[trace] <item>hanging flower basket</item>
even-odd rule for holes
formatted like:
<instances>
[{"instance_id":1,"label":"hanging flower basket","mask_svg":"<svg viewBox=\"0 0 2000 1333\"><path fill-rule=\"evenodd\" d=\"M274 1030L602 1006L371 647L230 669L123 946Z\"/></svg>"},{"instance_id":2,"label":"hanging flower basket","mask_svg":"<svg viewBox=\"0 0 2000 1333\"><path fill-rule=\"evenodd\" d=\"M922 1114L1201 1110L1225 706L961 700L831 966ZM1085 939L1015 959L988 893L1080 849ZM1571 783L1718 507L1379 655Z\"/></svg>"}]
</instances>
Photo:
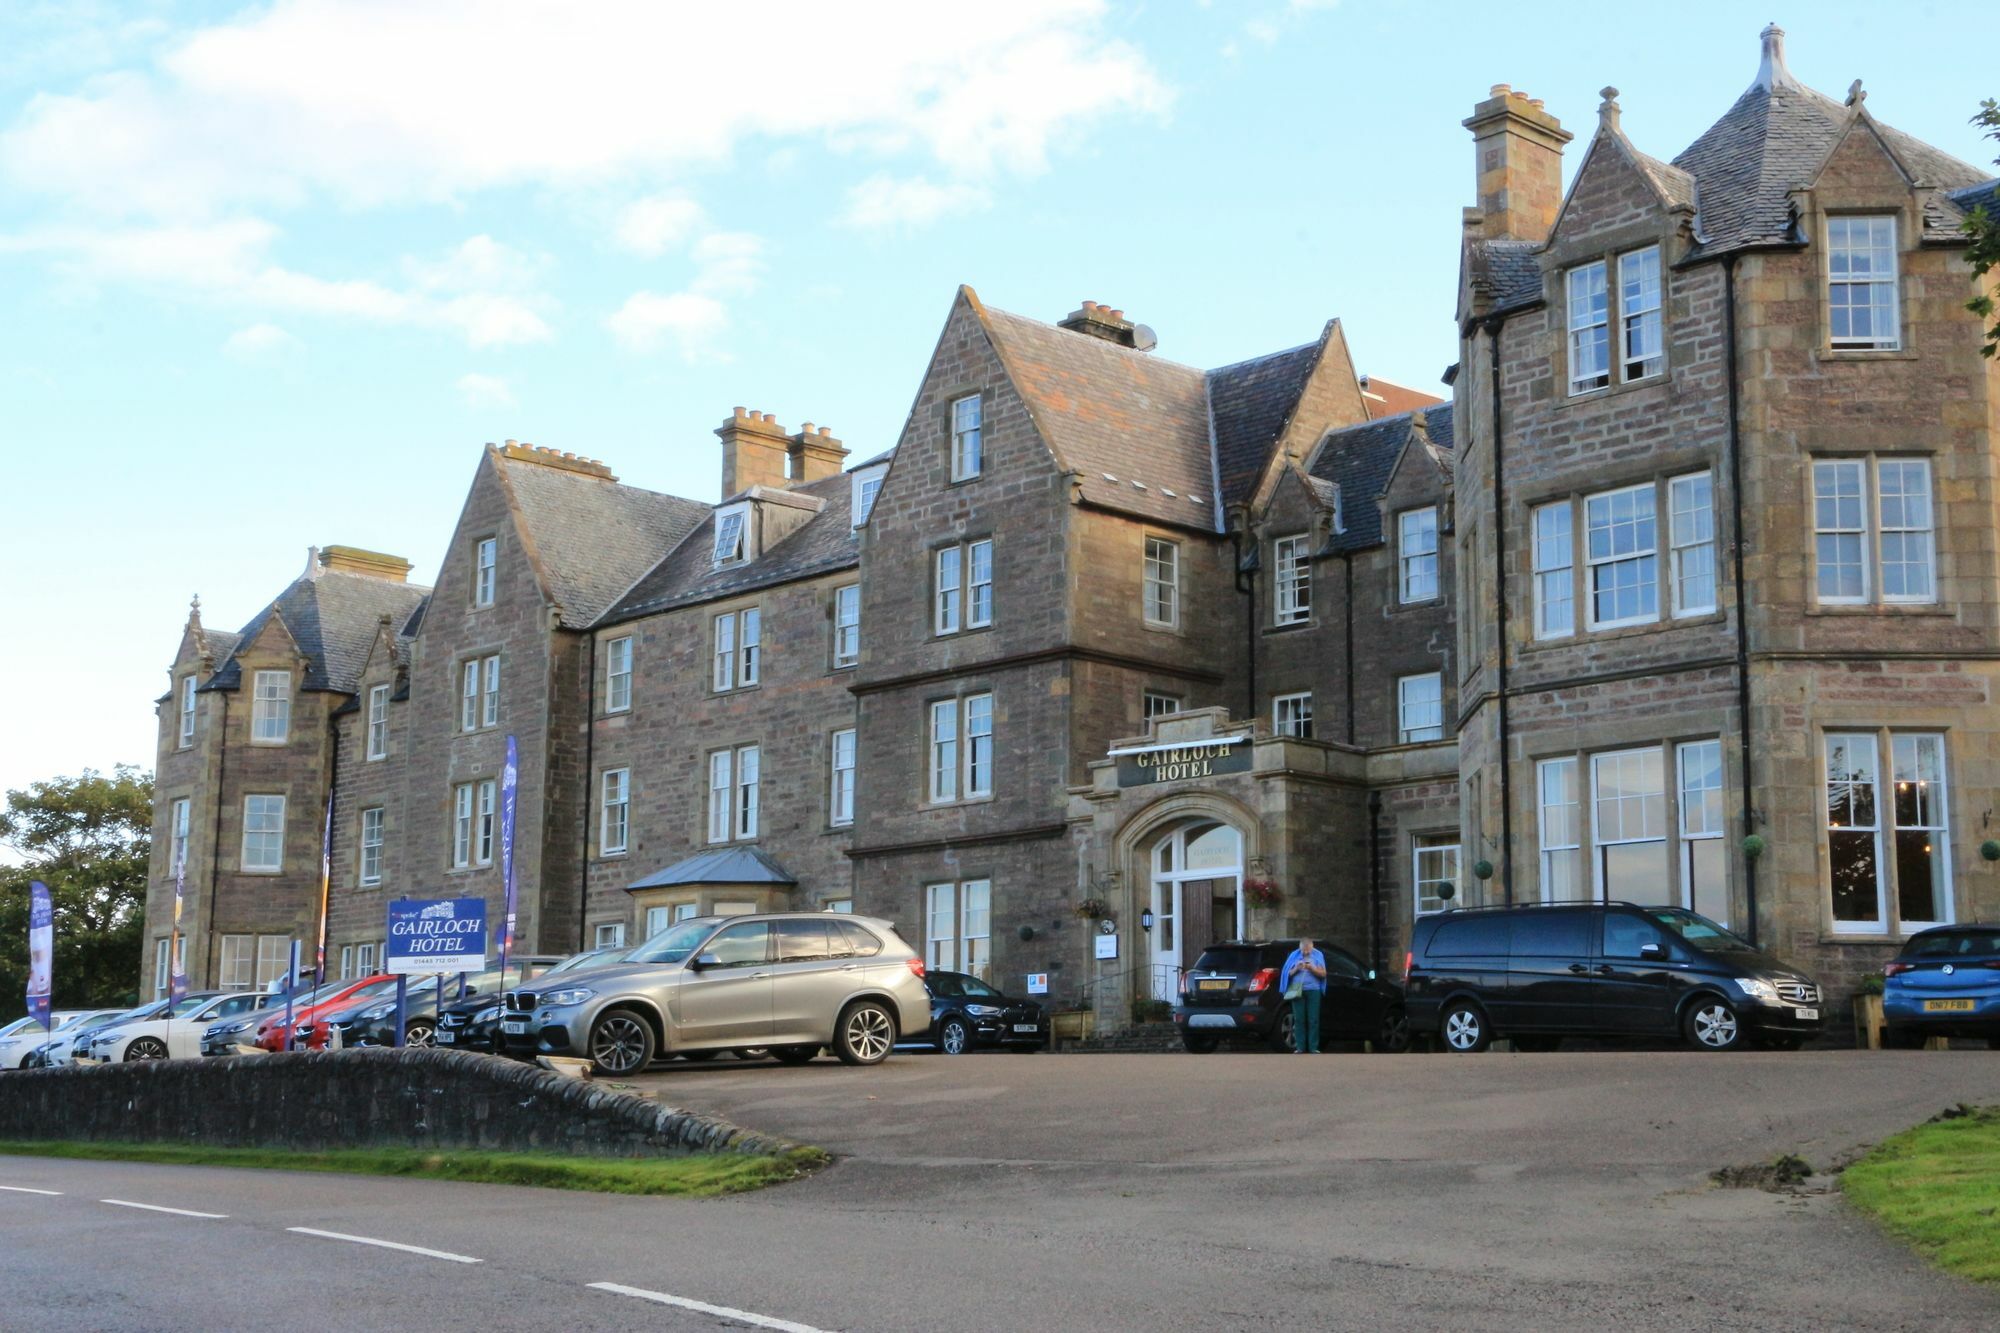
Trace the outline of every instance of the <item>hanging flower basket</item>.
<instances>
[{"instance_id":1,"label":"hanging flower basket","mask_svg":"<svg viewBox=\"0 0 2000 1333\"><path fill-rule=\"evenodd\" d=\"M1275 880L1264 877L1246 878L1243 886L1245 895L1252 904L1259 907L1274 907L1283 901L1284 896Z\"/></svg>"},{"instance_id":2,"label":"hanging flower basket","mask_svg":"<svg viewBox=\"0 0 2000 1333\"><path fill-rule=\"evenodd\" d=\"M1091 898L1080 901L1076 904L1073 910L1078 917L1093 920L1103 918L1107 913L1108 909L1103 899Z\"/></svg>"}]
</instances>

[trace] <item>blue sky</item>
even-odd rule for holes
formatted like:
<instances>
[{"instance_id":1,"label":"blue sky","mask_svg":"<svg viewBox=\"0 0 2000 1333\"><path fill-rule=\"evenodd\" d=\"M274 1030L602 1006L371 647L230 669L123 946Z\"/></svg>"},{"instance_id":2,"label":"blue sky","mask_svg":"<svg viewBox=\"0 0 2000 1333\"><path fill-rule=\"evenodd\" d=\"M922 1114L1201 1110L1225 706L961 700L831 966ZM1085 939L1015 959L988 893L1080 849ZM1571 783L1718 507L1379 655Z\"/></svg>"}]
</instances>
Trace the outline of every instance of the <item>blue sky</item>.
<instances>
[{"instance_id":1,"label":"blue sky","mask_svg":"<svg viewBox=\"0 0 2000 1333\"><path fill-rule=\"evenodd\" d=\"M1644 149L1669 158L1725 110L1754 76L1763 22L1787 24L1792 71L1836 96L1861 75L1878 117L1972 161L1994 156L1965 122L2000 80L1960 57L1965 6L1812 3L1793 14L1686 3L1671 23L1578 22L1578 5L1017 0L1005 5L537 5L461 0L97 5L16 0L0 8L0 395L6 424L5 611L0 639L0 788L122 760L151 764L156 697L192 593L212 624L234 628L303 567L307 545L342 542L405 554L431 579L483 442L511 437L606 459L627 482L710 500L720 479L713 429L737 403L829 426L862 458L893 443L957 283L971 283L990 304L1051 320L1094 298L1156 327L1162 356L1209 367L1303 342L1340 316L1362 371L1428 389L1455 354L1451 315L1459 209L1472 201L1471 142L1459 122L1496 81L1535 95L1585 140L1604 84L1621 88L1625 130Z\"/></svg>"}]
</instances>

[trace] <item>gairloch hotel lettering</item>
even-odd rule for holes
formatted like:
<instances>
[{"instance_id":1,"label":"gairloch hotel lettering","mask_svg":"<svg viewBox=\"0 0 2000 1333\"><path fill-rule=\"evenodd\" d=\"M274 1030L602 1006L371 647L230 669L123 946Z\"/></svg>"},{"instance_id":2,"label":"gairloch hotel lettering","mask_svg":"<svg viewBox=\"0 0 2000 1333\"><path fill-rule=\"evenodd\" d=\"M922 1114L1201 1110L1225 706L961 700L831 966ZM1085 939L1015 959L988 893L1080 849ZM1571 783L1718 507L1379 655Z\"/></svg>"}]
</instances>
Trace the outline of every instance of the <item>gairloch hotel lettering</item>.
<instances>
[{"instance_id":1,"label":"gairloch hotel lettering","mask_svg":"<svg viewBox=\"0 0 2000 1333\"><path fill-rule=\"evenodd\" d=\"M1121 787L1174 782L1248 771L1251 766L1251 748L1246 740L1196 744L1167 749L1147 750L1119 756L1119 782Z\"/></svg>"}]
</instances>

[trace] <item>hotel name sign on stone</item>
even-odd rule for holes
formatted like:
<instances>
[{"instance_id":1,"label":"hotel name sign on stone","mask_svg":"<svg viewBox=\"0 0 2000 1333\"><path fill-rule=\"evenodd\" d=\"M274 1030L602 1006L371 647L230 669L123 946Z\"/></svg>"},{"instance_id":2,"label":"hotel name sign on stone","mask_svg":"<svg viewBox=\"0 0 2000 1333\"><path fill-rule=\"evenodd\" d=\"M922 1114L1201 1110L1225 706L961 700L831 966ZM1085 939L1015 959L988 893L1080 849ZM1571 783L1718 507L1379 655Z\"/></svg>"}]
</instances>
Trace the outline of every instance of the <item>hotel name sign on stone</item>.
<instances>
[{"instance_id":1,"label":"hotel name sign on stone","mask_svg":"<svg viewBox=\"0 0 2000 1333\"><path fill-rule=\"evenodd\" d=\"M1246 736L1146 748L1117 752L1119 785L1127 787L1167 783L1250 771L1253 751Z\"/></svg>"}]
</instances>

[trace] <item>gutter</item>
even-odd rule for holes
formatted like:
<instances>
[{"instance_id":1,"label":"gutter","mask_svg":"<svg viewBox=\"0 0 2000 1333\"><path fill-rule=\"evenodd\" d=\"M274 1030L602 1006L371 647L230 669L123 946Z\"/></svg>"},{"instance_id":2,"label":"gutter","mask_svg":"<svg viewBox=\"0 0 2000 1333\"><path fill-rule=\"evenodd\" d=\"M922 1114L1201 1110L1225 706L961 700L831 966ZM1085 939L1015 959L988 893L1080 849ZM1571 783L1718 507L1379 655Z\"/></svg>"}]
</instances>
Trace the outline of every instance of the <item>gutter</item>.
<instances>
[{"instance_id":1,"label":"gutter","mask_svg":"<svg viewBox=\"0 0 2000 1333\"><path fill-rule=\"evenodd\" d=\"M1492 454L1496 596L1498 736L1500 767L1501 831L1501 855L1500 874L1505 904L1514 904L1512 849L1513 804L1511 797L1512 762L1508 683L1508 637L1509 627L1506 564L1507 557L1504 488L1500 335L1508 315L1496 314L1484 321L1489 339L1493 449Z\"/></svg>"},{"instance_id":2,"label":"gutter","mask_svg":"<svg viewBox=\"0 0 2000 1333\"><path fill-rule=\"evenodd\" d=\"M1246 671L1246 706L1243 717L1254 723L1260 711L1256 672L1258 635L1257 569L1254 564L1246 569L1243 554L1245 533L1232 529L1229 533L1235 562L1234 579L1236 592L1246 595L1246 628L1245 649ZM1249 524L1245 514L1245 528Z\"/></svg>"},{"instance_id":3,"label":"gutter","mask_svg":"<svg viewBox=\"0 0 2000 1333\"><path fill-rule=\"evenodd\" d=\"M1735 636L1741 782L1741 816L1743 837L1749 837L1754 828L1751 692L1745 572L1745 513L1742 483L1735 269L1737 254L1729 253L1722 260L1725 285L1725 349L1727 384L1728 441L1732 515L1733 575L1736 593ZM1759 945L1757 861L1746 854L1744 858L1748 940L1754 948Z\"/></svg>"},{"instance_id":4,"label":"gutter","mask_svg":"<svg viewBox=\"0 0 2000 1333\"><path fill-rule=\"evenodd\" d=\"M596 663L597 631L594 626L587 634L587 675L584 759L583 808L580 823L579 887L577 952L587 949L589 874L589 848L591 812L597 781L594 771L594 740L596 716Z\"/></svg>"},{"instance_id":5,"label":"gutter","mask_svg":"<svg viewBox=\"0 0 2000 1333\"><path fill-rule=\"evenodd\" d=\"M1378 976L1384 971L1382 948L1384 924L1384 899L1381 875L1380 824L1382 805L1381 791L1371 789L1368 796L1369 833L1370 933L1370 965Z\"/></svg>"},{"instance_id":6,"label":"gutter","mask_svg":"<svg viewBox=\"0 0 2000 1333\"><path fill-rule=\"evenodd\" d=\"M213 987L219 984L219 959L217 951L217 896L219 888L220 844L223 810L227 795L226 783L228 748L227 732L230 691L218 691L222 699L219 754L215 792L215 809L210 857L211 861L210 890L207 904L208 924L208 956L206 972L209 978L207 985Z\"/></svg>"}]
</instances>

